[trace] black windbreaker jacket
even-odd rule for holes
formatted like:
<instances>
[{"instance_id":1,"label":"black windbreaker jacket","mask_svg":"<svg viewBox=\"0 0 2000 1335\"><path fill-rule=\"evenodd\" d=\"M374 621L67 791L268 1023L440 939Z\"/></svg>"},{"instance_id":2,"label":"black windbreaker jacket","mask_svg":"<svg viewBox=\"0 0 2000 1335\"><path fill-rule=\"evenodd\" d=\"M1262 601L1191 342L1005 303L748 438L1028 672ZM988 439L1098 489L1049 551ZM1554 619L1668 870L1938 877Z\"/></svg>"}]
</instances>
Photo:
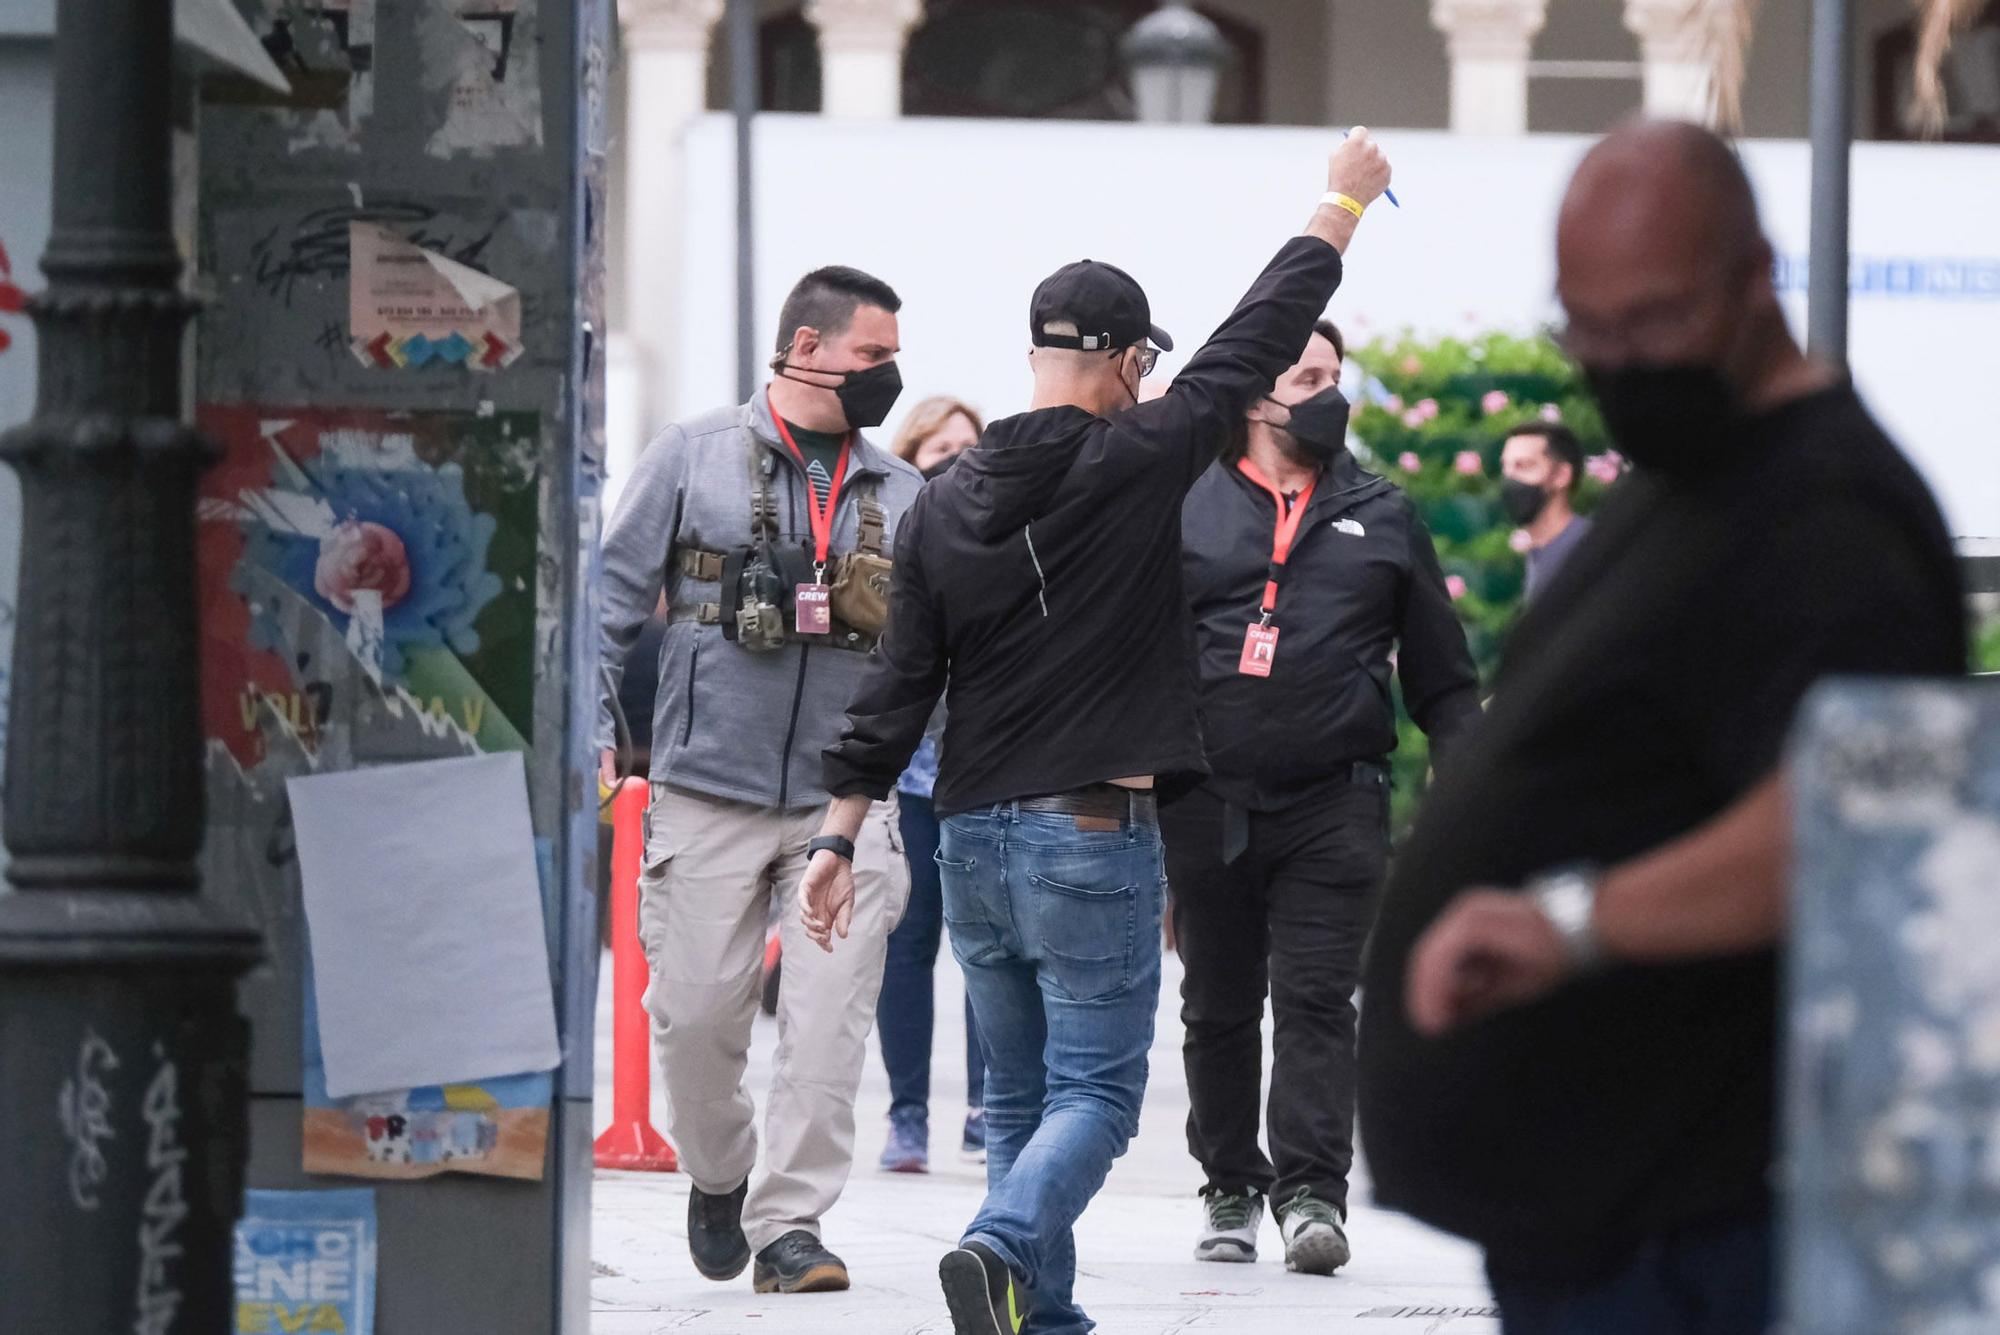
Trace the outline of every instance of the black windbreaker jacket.
<instances>
[{"instance_id":1,"label":"black windbreaker jacket","mask_svg":"<svg viewBox=\"0 0 2000 1335\"><path fill-rule=\"evenodd\" d=\"M1213 776L1206 786L1224 799L1252 809L1280 809L1315 785L1346 777L1354 761L1380 761L1397 745L1390 683L1392 650L1408 708L1441 756L1480 713L1476 671L1427 530L1409 499L1389 481L1366 471L1343 449L1314 489L1288 555L1274 613L1279 639L1268 679L1238 672L1247 627L1257 620L1271 555L1277 503L1227 460L1209 467L1188 496L1183 511L1184 571L1198 639L1203 730Z\"/></svg>"},{"instance_id":2,"label":"black windbreaker jacket","mask_svg":"<svg viewBox=\"0 0 2000 1335\"><path fill-rule=\"evenodd\" d=\"M890 619L850 704L845 734L825 752L825 781L831 794L885 797L918 745L935 703L949 684L949 711L934 802L942 815L1135 775L1156 775L1164 795L1187 789L1206 773L1197 718L1193 639L1181 579L1181 504L1252 401L1298 358L1341 277L1340 253L1318 238L1298 237L1284 245L1229 317L1160 397L1102 419L1074 406L1037 410L995 422L951 470L925 487L898 529Z\"/></svg>"}]
</instances>

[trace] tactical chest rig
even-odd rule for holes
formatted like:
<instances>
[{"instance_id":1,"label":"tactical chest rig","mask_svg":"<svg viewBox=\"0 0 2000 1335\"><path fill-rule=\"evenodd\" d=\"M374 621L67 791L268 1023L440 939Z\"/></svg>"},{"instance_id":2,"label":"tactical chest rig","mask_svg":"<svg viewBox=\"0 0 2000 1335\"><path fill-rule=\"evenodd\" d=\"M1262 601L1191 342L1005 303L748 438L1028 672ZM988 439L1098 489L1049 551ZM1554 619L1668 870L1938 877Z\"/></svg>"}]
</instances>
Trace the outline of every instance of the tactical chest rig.
<instances>
[{"instance_id":1,"label":"tactical chest rig","mask_svg":"<svg viewBox=\"0 0 2000 1335\"><path fill-rule=\"evenodd\" d=\"M692 580L720 583L719 601L674 603L671 620L721 625L724 637L748 652L774 652L792 643L817 645L865 653L873 647L887 618L893 562L882 554L887 515L875 499L877 478L857 484L866 488L857 496L858 532L856 550L833 557L828 570L832 629L828 635L798 633L793 598L799 585L815 583L813 553L802 544L782 542L773 481L777 463L774 453L747 431L751 492L751 543L723 553L683 547L675 559L681 574Z\"/></svg>"}]
</instances>

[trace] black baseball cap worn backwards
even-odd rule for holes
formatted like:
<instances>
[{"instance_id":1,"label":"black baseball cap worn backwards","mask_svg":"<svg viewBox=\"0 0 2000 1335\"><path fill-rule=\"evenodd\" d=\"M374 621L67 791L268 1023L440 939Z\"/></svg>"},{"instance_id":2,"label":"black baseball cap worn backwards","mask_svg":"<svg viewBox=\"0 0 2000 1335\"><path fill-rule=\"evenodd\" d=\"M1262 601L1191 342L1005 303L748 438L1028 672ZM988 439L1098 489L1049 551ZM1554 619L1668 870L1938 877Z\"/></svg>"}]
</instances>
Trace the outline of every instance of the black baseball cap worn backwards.
<instances>
[{"instance_id":1,"label":"black baseball cap worn backwards","mask_svg":"<svg viewBox=\"0 0 2000 1335\"><path fill-rule=\"evenodd\" d=\"M1060 267L1037 286L1031 299L1030 315L1031 339L1034 345L1085 350L1123 349L1148 340L1161 351L1171 351L1174 343L1164 330L1151 323L1149 303L1139 284L1126 272L1108 263L1085 259ZM1046 326L1059 321L1075 325L1076 334L1051 333Z\"/></svg>"}]
</instances>

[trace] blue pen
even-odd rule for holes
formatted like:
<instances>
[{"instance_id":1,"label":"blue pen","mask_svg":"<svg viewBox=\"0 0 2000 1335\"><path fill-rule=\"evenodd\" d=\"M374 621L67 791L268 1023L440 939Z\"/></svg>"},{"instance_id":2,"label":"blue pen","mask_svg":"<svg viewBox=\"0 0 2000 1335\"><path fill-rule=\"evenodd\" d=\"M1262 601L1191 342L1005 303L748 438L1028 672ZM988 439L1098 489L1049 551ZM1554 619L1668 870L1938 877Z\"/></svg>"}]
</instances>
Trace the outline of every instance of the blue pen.
<instances>
[{"instance_id":1,"label":"blue pen","mask_svg":"<svg viewBox=\"0 0 2000 1335\"><path fill-rule=\"evenodd\" d=\"M1393 191L1385 188L1384 195L1393 207L1400 209L1400 204ZM1350 135L1350 131L1343 131L1343 139L1347 139Z\"/></svg>"}]
</instances>

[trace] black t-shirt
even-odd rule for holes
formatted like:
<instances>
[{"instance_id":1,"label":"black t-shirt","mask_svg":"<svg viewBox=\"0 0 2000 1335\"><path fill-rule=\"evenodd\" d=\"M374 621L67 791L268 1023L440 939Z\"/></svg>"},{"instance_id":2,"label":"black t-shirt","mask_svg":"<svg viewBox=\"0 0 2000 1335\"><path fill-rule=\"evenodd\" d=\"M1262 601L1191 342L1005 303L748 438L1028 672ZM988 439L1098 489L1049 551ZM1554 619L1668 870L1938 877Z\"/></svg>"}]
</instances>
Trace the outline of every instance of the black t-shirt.
<instances>
[{"instance_id":1,"label":"black t-shirt","mask_svg":"<svg viewBox=\"0 0 2000 1335\"><path fill-rule=\"evenodd\" d=\"M1693 1224L1768 1211L1776 1057L1776 966L1772 953L1670 966L1616 968L1433 1043L1412 1034L1403 1008L1406 959L1413 943L1459 890L1475 885L1513 886L1538 871L1576 862L1612 865L1688 831L1725 809L1777 763L1797 701L1815 679L1836 673L1959 674L1965 671L1965 614L1951 542L1925 486L1844 384L1790 403L1754 422L1727 464L1694 483L1636 474L1614 489L1573 565L1591 576L1556 580L1518 626L1488 711L1434 790L1390 878L1371 954L1362 1019L1361 1119L1379 1200L1481 1242L1497 1272L1526 1279L1576 1279L1616 1265L1644 1239Z\"/></svg>"},{"instance_id":2,"label":"black t-shirt","mask_svg":"<svg viewBox=\"0 0 2000 1335\"><path fill-rule=\"evenodd\" d=\"M842 446L848 439L847 433L827 433L811 430L786 421L785 426L803 458L806 475L811 485L815 503L823 506L836 471Z\"/></svg>"}]
</instances>

